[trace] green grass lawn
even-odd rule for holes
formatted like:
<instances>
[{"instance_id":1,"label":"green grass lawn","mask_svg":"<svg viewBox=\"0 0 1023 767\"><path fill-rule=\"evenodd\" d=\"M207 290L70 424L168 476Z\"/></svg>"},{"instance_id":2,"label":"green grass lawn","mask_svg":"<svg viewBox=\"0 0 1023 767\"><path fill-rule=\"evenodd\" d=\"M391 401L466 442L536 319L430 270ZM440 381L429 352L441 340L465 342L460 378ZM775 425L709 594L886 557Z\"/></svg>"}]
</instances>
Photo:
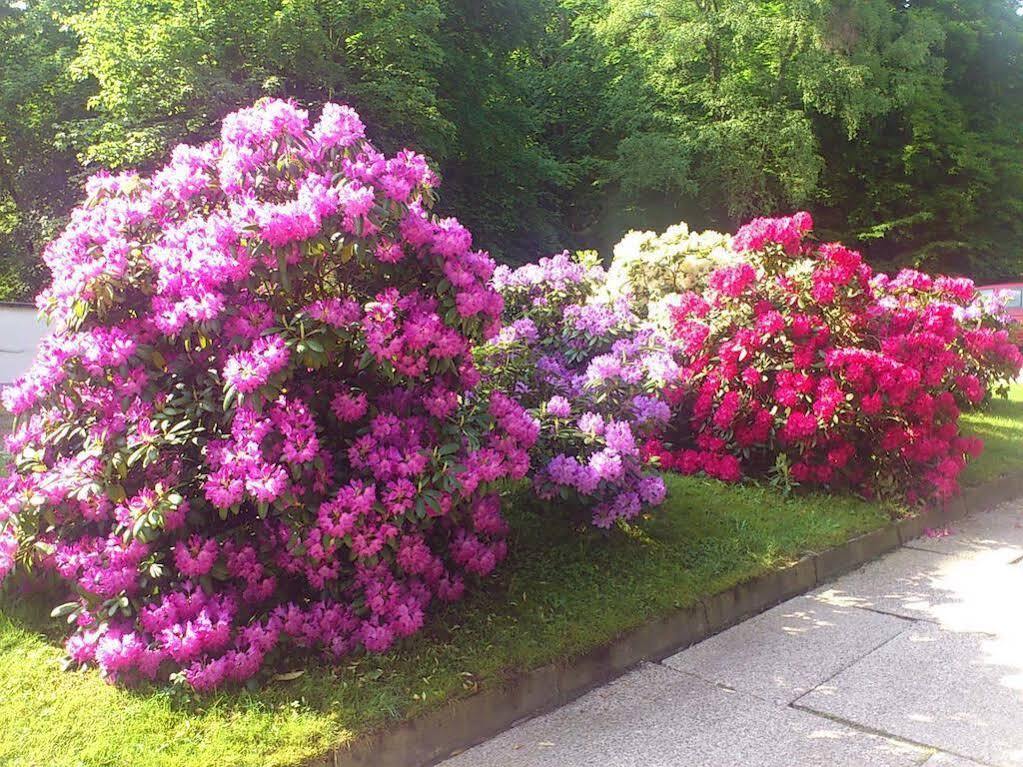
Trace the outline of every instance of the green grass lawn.
<instances>
[{"instance_id":1,"label":"green grass lawn","mask_svg":"<svg viewBox=\"0 0 1023 767\"><path fill-rule=\"evenodd\" d=\"M707 479L670 477L668 501L652 516L626 534L604 540L592 531L583 533L522 508L509 513L514 530L509 559L482 592L436 617L422 634L391 655L359 658L340 668L313 667L297 680L272 683L263 689L192 699L164 690L127 691L105 684L94 671L61 673L61 652L43 611L7 598L0 613L0 764L15 767L77 767L145 765L177 767L294 765L393 720L407 718L449 699L495 683L504 675L588 650L649 619L795 559L884 525L889 514L877 505L850 498L812 495L785 499L761 485L727 486ZM965 481L975 484L1023 467L1023 386L1015 386L1011 402L997 403L987 414L967 417L967 427L988 441L988 452L971 467Z\"/></svg>"},{"instance_id":2,"label":"green grass lawn","mask_svg":"<svg viewBox=\"0 0 1023 767\"><path fill-rule=\"evenodd\" d=\"M1018 470L1023 462L1023 400L1023 383L1017 383L1010 387L1009 399L996 399L981 413L974 413L963 416L962 421L965 430L984 439L985 449L981 457L966 467L960 481L965 486L974 486Z\"/></svg>"}]
</instances>

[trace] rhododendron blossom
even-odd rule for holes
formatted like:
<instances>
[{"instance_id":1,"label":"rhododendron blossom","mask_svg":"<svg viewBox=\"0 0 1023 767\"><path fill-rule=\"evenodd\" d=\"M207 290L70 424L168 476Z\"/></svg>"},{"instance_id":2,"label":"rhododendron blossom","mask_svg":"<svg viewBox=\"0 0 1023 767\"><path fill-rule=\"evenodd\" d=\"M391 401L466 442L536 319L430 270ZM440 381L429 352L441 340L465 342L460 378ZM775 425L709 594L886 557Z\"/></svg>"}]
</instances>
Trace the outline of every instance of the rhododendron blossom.
<instances>
[{"instance_id":1,"label":"rhododendron blossom","mask_svg":"<svg viewBox=\"0 0 1023 767\"><path fill-rule=\"evenodd\" d=\"M977 405L987 398L994 384L1018 376L1023 359L1010 335L1008 319L983 308L972 282L961 278L933 277L907 269L893 278L873 273L858 254L836 243L813 246L802 239L812 224L807 213L780 219L757 219L738 231L732 245L747 261L712 272L706 296L684 295L674 310L674 332L687 358L679 384L667 393L675 414L665 435L644 444L644 455L665 468L736 481L744 474L771 475L781 483L851 488L867 496L883 494L912 501L947 498L957 491L957 477L969 457L981 451L980 441L959 434L960 409Z\"/></svg>"},{"instance_id":2,"label":"rhododendron blossom","mask_svg":"<svg viewBox=\"0 0 1023 767\"><path fill-rule=\"evenodd\" d=\"M574 258L564 252L514 270L499 265L493 279L505 300L505 328L493 343L479 349L480 363L486 371L487 389L509 391L538 415L542 428L534 452L533 486L540 499L573 499L598 527L609 528L618 520L633 520L646 508L659 504L665 496L662 478L645 470L638 444L661 428L671 413L662 395L665 384L676 379L678 372L673 346L633 313L627 296L609 304L601 299L607 275L590 253Z\"/></svg>"},{"instance_id":3,"label":"rhododendron blossom","mask_svg":"<svg viewBox=\"0 0 1023 767\"><path fill-rule=\"evenodd\" d=\"M611 300L627 295L632 299L633 309L639 315L660 321L666 309L676 301L680 292L701 291L706 285L706 279L716 268L737 262L739 257L731 250L729 235L712 231L692 232L684 221L667 228L661 235L651 231L629 231L614 248L612 261L608 267L604 291Z\"/></svg>"},{"instance_id":4,"label":"rhododendron blossom","mask_svg":"<svg viewBox=\"0 0 1023 767\"><path fill-rule=\"evenodd\" d=\"M435 177L423 157L408 151L387 158L365 140L363 125L353 109L328 103L317 122L290 101L268 100L224 118L220 139L199 147L179 147L156 174L99 174L87 182L87 198L44 254L54 278L37 302L54 327L30 372L3 393L3 405L18 417L7 443L15 468L0 484L0 578L22 557L62 580L70 600L56 611L69 617L68 657L76 664L95 664L111 680L176 679L202 691L254 677L279 654L305 650L335 660L360 649L379 652L421 629L433 602L458 599L472 581L493 571L507 553L495 482L525 477L540 424L510 397L480 396L472 348L499 331L503 299L490 284L495 265L457 221L430 215Z\"/></svg>"}]
</instances>

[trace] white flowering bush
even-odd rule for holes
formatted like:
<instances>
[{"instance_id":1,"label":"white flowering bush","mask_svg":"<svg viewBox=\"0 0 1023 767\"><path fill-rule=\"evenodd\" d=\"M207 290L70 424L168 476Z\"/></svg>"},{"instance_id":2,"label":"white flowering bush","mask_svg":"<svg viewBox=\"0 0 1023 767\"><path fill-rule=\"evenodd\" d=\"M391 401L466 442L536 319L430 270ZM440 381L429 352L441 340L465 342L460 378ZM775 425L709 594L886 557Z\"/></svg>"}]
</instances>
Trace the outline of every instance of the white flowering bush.
<instances>
[{"instance_id":1,"label":"white flowering bush","mask_svg":"<svg viewBox=\"0 0 1023 767\"><path fill-rule=\"evenodd\" d=\"M670 305L673 296L689 291L702 291L706 286L706 280L715 269L735 263L737 258L730 248L730 236L715 231L693 232L682 222L669 227L661 235L651 231L629 231L615 247L613 258L607 273L607 291L610 296L630 295L636 311L656 320L662 315L667 318L666 305Z\"/></svg>"}]
</instances>

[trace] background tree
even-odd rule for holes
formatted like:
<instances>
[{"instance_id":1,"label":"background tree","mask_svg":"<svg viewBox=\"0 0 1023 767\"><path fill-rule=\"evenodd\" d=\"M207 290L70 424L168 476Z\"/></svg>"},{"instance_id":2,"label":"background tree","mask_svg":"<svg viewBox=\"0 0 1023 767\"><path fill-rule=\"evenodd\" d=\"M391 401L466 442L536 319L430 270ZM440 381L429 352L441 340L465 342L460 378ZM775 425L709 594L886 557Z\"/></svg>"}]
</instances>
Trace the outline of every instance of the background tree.
<instances>
[{"instance_id":1,"label":"background tree","mask_svg":"<svg viewBox=\"0 0 1023 767\"><path fill-rule=\"evenodd\" d=\"M445 181L442 210L458 210L484 246L511 263L562 247L609 249L628 228L660 229L682 218L698 228L730 229L746 217L804 207L813 209L823 236L855 242L881 269L909 263L967 273L981 280L1019 277L1023 270L1023 19L1014 0L633 0L149 0L0 0L0 296L27 295L38 282L38 253L76 197L82 178L100 167L148 166L179 141L204 139L221 116L263 95L289 96L307 104L341 99L358 108L387 152L408 144L428 154Z\"/></svg>"},{"instance_id":2,"label":"background tree","mask_svg":"<svg viewBox=\"0 0 1023 767\"><path fill-rule=\"evenodd\" d=\"M74 6L60 1L0 4L0 298L24 298L42 282L44 269L38 257L39 247L56 231L61 217L79 193L73 180L78 170L73 153L69 152L59 126L81 114L85 108L84 89L70 79L68 71L75 54L75 38L60 21Z\"/></svg>"}]
</instances>

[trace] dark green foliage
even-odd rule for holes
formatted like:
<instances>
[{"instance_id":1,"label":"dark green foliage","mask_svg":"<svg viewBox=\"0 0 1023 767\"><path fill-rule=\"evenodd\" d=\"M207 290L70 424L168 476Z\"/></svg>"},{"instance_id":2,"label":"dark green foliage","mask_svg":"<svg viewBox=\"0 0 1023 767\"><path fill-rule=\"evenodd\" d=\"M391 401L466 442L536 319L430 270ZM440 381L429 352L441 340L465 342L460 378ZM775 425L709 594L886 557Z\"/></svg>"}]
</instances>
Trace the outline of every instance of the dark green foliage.
<instances>
[{"instance_id":1,"label":"dark green foliage","mask_svg":"<svg viewBox=\"0 0 1023 767\"><path fill-rule=\"evenodd\" d=\"M330 98L355 105L387 151L407 143L429 154L444 177L443 207L458 214L497 256L515 263L559 247L610 247L628 227L659 228L684 218L698 228L730 229L749 216L809 207L827 236L857 243L879 267L913 263L984 279L1018 279L1023 272L1023 26L1016 0L797 0L303 0L0 0L0 299L31 293L39 281L38 250L60 224L86 175L99 168L149 164L179 141L205 137L220 116L263 95L286 95L310 104Z\"/></svg>"}]
</instances>

